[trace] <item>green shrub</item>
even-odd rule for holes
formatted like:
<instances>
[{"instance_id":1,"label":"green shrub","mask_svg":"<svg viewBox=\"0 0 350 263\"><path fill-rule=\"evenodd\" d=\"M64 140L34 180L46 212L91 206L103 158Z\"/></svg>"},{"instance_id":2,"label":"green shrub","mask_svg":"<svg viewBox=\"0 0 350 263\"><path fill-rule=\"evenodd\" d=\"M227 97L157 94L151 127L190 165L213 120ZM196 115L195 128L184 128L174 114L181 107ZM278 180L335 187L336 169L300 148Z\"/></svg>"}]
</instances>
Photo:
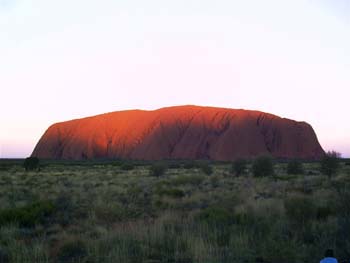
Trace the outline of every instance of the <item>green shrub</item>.
<instances>
[{"instance_id":1,"label":"green shrub","mask_svg":"<svg viewBox=\"0 0 350 263\"><path fill-rule=\"evenodd\" d=\"M321 172L326 175L330 178L332 176L336 174L339 169L340 155L340 153L334 151L330 151L325 154L325 155L321 160Z\"/></svg>"},{"instance_id":2,"label":"green shrub","mask_svg":"<svg viewBox=\"0 0 350 263\"><path fill-rule=\"evenodd\" d=\"M37 170L39 167L39 162L40 162L38 158L36 157L30 157L26 158L23 164L23 166L27 172L28 171Z\"/></svg>"},{"instance_id":3,"label":"green shrub","mask_svg":"<svg viewBox=\"0 0 350 263\"><path fill-rule=\"evenodd\" d=\"M321 207L317 207L316 214L317 221L318 220L324 220L328 218L330 216L336 214L335 208L332 206L319 206Z\"/></svg>"},{"instance_id":4,"label":"green shrub","mask_svg":"<svg viewBox=\"0 0 350 263\"><path fill-rule=\"evenodd\" d=\"M287 217L291 222L301 226L305 225L305 223L311 220L316 218L317 214L317 208L314 203L312 199L304 197L293 197L286 200L285 200L284 204L286 212Z\"/></svg>"},{"instance_id":5,"label":"green shrub","mask_svg":"<svg viewBox=\"0 0 350 263\"><path fill-rule=\"evenodd\" d=\"M176 198L181 198L185 196L185 194L183 190L176 188L164 189L166 188L161 188L156 191L157 194L161 196L164 195L165 195Z\"/></svg>"},{"instance_id":6,"label":"green shrub","mask_svg":"<svg viewBox=\"0 0 350 263\"><path fill-rule=\"evenodd\" d=\"M149 247L147 248L148 256L147 258L153 260L152 262L175 262L192 263L191 254L189 245L191 241L184 235L187 227L181 222L173 219L169 219L171 220L166 220L158 225L157 228L161 230L155 235L151 235L150 238Z\"/></svg>"},{"instance_id":7,"label":"green shrub","mask_svg":"<svg viewBox=\"0 0 350 263\"><path fill-rule=\"evenodd\" d=\"M157 164L153 164L150 168L149 175L154 177L158 177L162 176L166 172L167 168L164 164L158 163Z\"/></svg>"},{"instance_id":8,"label":"green shrub","mask_svg":"<svg viewBox=\"0 0 350 263\"><path fill-rule=\"evenodd\" d=\"M128 163L123 163L120 167L121 170L128 171L133 170L135 166L134 165L133 163L127 162Z\"/></svg>"},{"instance_id":9,"label":"green shrub","mask_svg":"<svg viewBox=\"0 0 350 263\"><path fill-rule=\"evenodd\" d=\"M121 206L117 204L112 204L114 205L104 206L96 206L94 209L94 213L97 219L102 222L108 224L114 223L118 221L120 221L126 218L127 216L127 211Z\"/></svg>"},{"instance_id":10,"label":"green shrub","mask_svg":"<svg viewBox=\"0 0 350 263\"><path fill-rule=\"evenodd\" d=\"M0 246L0 263L9 263L10 261L10 259L7 251L2 249Z\"/></svg>"},{"instance_id":11,"label":"green shrub","mask_svg":"<svg viewBox=\"0 0 350 263\"><path fill-rule=\"evenodd\" d=\"M148 247L149 254L147 258L152 262L174 262L175 258L176 248L176 238L172 236L167 237L169 238L161 238L153 240L152 241L149 248Z\"/></svg>"},{"instance_id":12,"label":"green shrub","mask_svg":"<svg viewBox=\"0 0 350 263\"><path fill-rule=\"evenodd\" d=\"M298 161L299 160L295 160L288 162L287 167L287 173L290 175L294 175L303 174L304 172L303 166L302 162Z\"/></svg>"},{"instance_id":13,"label":"green shrub","mask_svg":"<svg viewBox=\"0 0 350 263\"><path fill-rule=\"evenodd\" d=\"M180 169L182 167L181 164L182 163L176 162L172 163L171 162L168 166L169 169Z\"/></svg>"},{"instance_id":14,"label":"green shrub","mask_svg":"<svg viewBox=\"0 0 350 263\"><path fill-rule=\"evenodd\" d=\"M207 175L211 175L213 173L213 169L211 165L210 164L206 162L203 162L199 164L199 166L202 172L206 174Z\"/></svg>"},{"instance_id":15,"label":"green shrub","mask_svg":"<svg viewBox=\"0 0 350 263\"><path fill-rule=\"evenodd\" d=\"M62 244L57 253L57 259L59 263L76 262L85 262L82 260L87 257L88 253L87 248L85 244L82 240L78 239L79 240L69 240Z\"/></svg>"},{"instance_id":16,"label":"green shrub","mask_svg":"<svg viewBox=\"0 0 350 263\"><path fill-rule=\"evenodd\" d=\"M0 210L0 226L5 224L16 223L23 227L32 227L36 225L44 222L46 218L52 214L55 210L54 204L50 201L43 201L28 205L23 207Z\"/></svg>"},{"instance_id":17,"label":"green shrub","mask_svg":"<svg viewBox=\"0 0 350 263\"><path fill-rule=\"evenodd\" d=\"M176 177L170 180L169 179L169 184L172 185L183 185L187 184L198 185L202 183L205 179L205 176L201 175L180 175Z\"/></svg>"},{"instance_id":18,"label":"green shrub","mask_svg":"<svg viewBox=\"0 0 350 263\"><path fill-rule=\"evenodd\" d=\"M244 159L237 159L232 163L231 172L235 174L237 176L243 175L246 171L247 167L247 161Z\"/></svg>"},{"instance_id":19,"label":"green shrub","mask_svg":"<svg viewBox=\"0 0 350 263\"><path fill-rule=\"evenodd\" d=\"M169 196L176 198L181 198L185 196L185 192L183 190L175 188L171 188L173 189L170 189L165 193Z\"/></svg>"},{"instance_id":20,"label":"green shrub","mask_svg":"<svg viewBox=\"0 0 350 263\"><path fill-rule=\"evenodd\" d=\"M205 223L211 225L228 225L233 222L233 217L231 213L227 210L223 208L219 207L208 207L199 212L197 216L198 220L203 223Z\"/></svg>"},{"instance_id":21,"label":"green shrub","mask_svg":"<svg viewBox=\"0 0 350 263\"><path fill-rule=\"evenodd\" d=\"M192 169L198 167L197 163L195 163L197 162L192 160L190 161L186 161L183 166L185 170L186 169Z\"/></svg>"},{"instance_id":22,"label":"green shrub","mask_svg":"<svg viewBox=\"0 0 350 263\"><path fill-rule=\"evenodd\" d=\"M253 211L243 211L239 212L235 212L233 216L233 220L235 224L243 226L254 226L256 217L252 212Z\"/></svg>"},{"instance_id":23,"label":"green shrub","mask_svg":"<svg viewBox=\"0 0 350 263\"><path fill-rule=\"evenodd\" d=\"M76 207L72 200L70 195L67 193L62 193L54 200L55 214L55 215L53 219L55 223L59 224L63 226L67 226L70 222L71 223L72 219L77 211Z\"/></svg>"},{"instance_id":24,"label":"green shrub","mask_svg":"<svg viewBox=\"0 0 350 263\"><path fill-rule=\"evenodd\" d=\"M274 174L274 165L272 157L268 156L260 156L255 159L252 166L253 174L256 177L260 177L273 176Z\"/></svg>"},{"instance_id":25,"label":"green shrub","mask_svg":"<svg viewBox=\"0 0 350 263\"><path fill-rule=\"evenodd\" d=\"M273 236L265 239L259 246L258 250L259 249L262 256L266 261L262 262L281 263L290 263L301 262L296 259L298 255L298 247L295 241L291 239L283 238L277 236ZM309 262L308 260L304 262Z\"/></svg>"},{"instance_id":26,"label":"green shrub","mask_svg":"<svg viewBox=\"0 0 350 263\"><path fill-rule=\"evenodd\" d=\"M221 177L219 175L215 175L210 177L210 182L212 186L213 187L215 188L219 186L220 181Z\"/></svg>"},{"instance_id":27,"label":"green shrub","mask_svg":"<svg viewBox=\"0 0 350 263\"><path fill-rule=\"evenodd\" d=\"M14 165L7 163L0 163L0 171L9 171L13 166L14 168Z\"/></svg>"},{"instance_id":28,"label":"green shrub","mask_svg":"<svg viewBox=\"0 0 350 263\"><path fill-rule=\"evenodd\" d=\"M113 166L119 166L119 167L123 165L125 163L121 160L117 160L113 162L112 165Z\"/></svg>"},{"instance_id":29,"label":"green shrub","mask_svg":"<svg viewBox=\"0 0 350 263\"><path fill-rule=\"evenodd\" d=\"M344 186L344 187L337 190L336 207L337 210L339 215L340 215L343 217L349 217L350 219L350 190L348 185Z\"/></svg>"},{"instance_id":30,"label":"green shrub","mask_svg":"<svg viewBox=\"0 0 350 263\"><path fill-rule=\"evenodd\" d=\"M112 262L128 262L133 263L144 262L146 252L143 244L140 240L133 236L126 233L125 233L113 238L106 243L107 249L109 246L109 251L113 251L117 252L115 257ZM106 262L111 262L110 260Z\"/></svg>"},{"instance_id":31,"label":"green shrub","mask_svg":"<svg viewBox=\"0 0 350 263\"><path fill-rule=\"evenodd\" d=\"M345 258L349 258L350 256L350 243L349 239L350 227L350 218L346 217L338 217L337 220L337 224L336 243L337 253L340 257Z\"/></svg>"}]
</instances>

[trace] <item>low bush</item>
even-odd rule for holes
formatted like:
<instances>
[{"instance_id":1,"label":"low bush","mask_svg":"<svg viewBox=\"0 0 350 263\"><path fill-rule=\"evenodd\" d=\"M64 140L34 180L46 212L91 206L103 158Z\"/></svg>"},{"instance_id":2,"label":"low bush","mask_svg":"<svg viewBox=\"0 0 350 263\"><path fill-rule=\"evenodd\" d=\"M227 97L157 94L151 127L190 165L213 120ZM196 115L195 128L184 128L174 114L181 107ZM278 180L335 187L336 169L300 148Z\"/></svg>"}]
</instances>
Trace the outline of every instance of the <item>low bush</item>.
<instances>
[{"instance_id":1,"label":"low bush","mask_svg":"<svg viewBox=\"0 0 350 263\"><path fill-rule=\"evenodd\" d=\"M198 163L197 162L193 160L189 160L189 161L184 162L183 167L185 169L193 169L198 167Z\"/></svg>"},{"instance_id":2,"label":"low bush","mask_svg":"<svg viewBox=\"0 0 350 263\"><path fill-rule=\"evenodd\" d=\"M170 189L161 188L156 191L157 194L161 196L164 195L165 195L176 198L181 198L185 196L185 194L183 190L176 188L168 188Z\"/></svg>"},{"instance_id":3,"label":"low bush","mask_svg":"<svg viewBox=\"0 0 350 263\"><path fill-rule=\"evenodd\" d=\"M113 162L112 165L113 166L121 166L125 163L121 160L117 160Z\"/></svg>"},{"instance_id":4,"label":"low bush","mask_svg":"<svg viewBox=\"0 0 350 263\"><path fill-rule=\"evenodd\" d=\"M349 239L350 225L350 218L348 217L338 217L337 220L336 242L337 253L340 257L345 258L349 258L350 256L350 243Z\"/></svg>"},{"instance_id":5,"label":"low bush","mask_svg":"<svg viewBox=\"0 0 350 263\"><path fill-rule=\"evenodd\" d=\"M270 237L265 239L259 246L260 253L265 260L264 263L270 262L273 263L291 263L300 262L297 260L298 252L298 248L295 241L291 239L283 238L276 236L268 236ZM307 262L309 261L304 261Z\"/></svg>"},{"instance_id":6,"label":"low bush","mask_svg":"<svg viewBox=\"0 0 350 263\"><path fill-rule=\"evenodd\" d=\"M0 163L0 171L8 171L13 167L15 167L13 165L5 163Z\"/></svg>"},{"instance_id":7,"label":"low bush","mask_svg":"<svg viewBox=\"0 0 350 263\"><path fill-rule=\"evenodd\" d=\"M233 216L233 220L235 224L243 226L250 226L248 225L254 226L256 222L256 215L254 215L252 211L241 211L239 212L235 212Z\"/></svg>"},{"instance_id":8,"label":"low bush","mask_svg":"<svg viewBox=\"0 0 350 263\"><path fill-rule=\"evenodd\" d=\"M165 235L162 237L151 241L147 250L148 252L147 260L145 262L155 263L158 262L170 262L187 263L191 263L195 261L193 261L190 249L187 243L183 240L175 235Z\"/></svg>"},{"instance_id":9,"label":"low bush","mask_svg":"<svg viewBox=\"0 0 350 263\"><path fill-rule=\"evenodd\" d=\"M87 248L85 244L82 240L78 239L73 239L75 240L71 240L67 241L60 246L57 253L57 260L59 263L76 262L86 262L83 260L87 257L88 253Z\"/></svg>"},{"instance_id":10,"label":"low bush","mask_svg":"<svg viewBox=\"0 0 350 263\"><path fill-rule=\"evenodd\" d=\"M207 162L203 162L199 164L199 166L202 172L206 174L207 175L211 175L213 173L213 169L211 165Z\"/></svg>"},{"instance_id":11,"label":"low bush","mask_svg":"<svg viewBox=\"0 0 350 263\"><path fill-rule=\"evenodd\" d=\"M178 169L182 168L181 163L177 161L172 161L174 162L170 162L168 165L168 168L171 169Z\"/></svg>"},{"instance_id":12,"label":"low bush","mask_svg":"<svg viewBox=\"0 0 350 263\"><path fill-rule=\"evenodd\" d=\"M187 184L198 185L202 183L205 179L205 176L201 175L180 175L176 177L170 180L169 179L169 184L178 185L183 185Z\"/></svg>"},{"instance_id":13,"label":"low bush","mask_svg":"<svg viewBox=\"0 0 350 263\"><path fill-rule=\"evenodd\" d=\"M9 255L8 255L7 251L3 249L0 247L0 263L9 263L10 261Z\"/></svg>"},{"instance_id":14,"label":"low bush","mask_svg":"<svg viewBox=\"0 0 350 263\"><path fill-rule=\"evenodd\" d=\"M100 240L97 247L99 256L102 258L94 258L90 261L86 262L118 262L132 263L145 262L146 252L147 252L146 247L139 239L125 232L116 234L112 232L110 234Z\"/></svg>"},{"instance_id":15,"label":"low bush","mask_svg":"<svg viewBox=\"0 0 350 263\"><path fill-rule=\"evenodd\" d=\"M272 157L268 156L260 156L255 159L252 166L253 174L256 177L260 177L273 176L274 174L274 165Z\"/></svg>"},{"instance_id":16,"label":"low bush","mask_svg":"<svg viewBox=\"0 0 350 263\"><path fill-rule=\"evenodd\" d=\"M301 162L297 160L292 160L294 161L290 161L287 165L287 173L290 175L294 175L303 174L304 172L303 166L302 162Z\"/></svg>"},{"instance_id":17,"label":"low bush","mask_svg":"<svg viewBox=\"0 0 350 263\"><path fill-rule=\"evenodd\" d=\"M120 169L125 171L129 171L134 169L134 167L135 167L133 163L127 162L128 163L124 163L120 165Z\"/></svg>"},{"instance_id":18,"label":"low bush","mask_svg":"<svg viewBox=\"0 0 350 263\"><path fill-rule=\"evenodd\" d=\"M339 169L340 165L340 153L334 151L330 151L325 154L325 155L321 160L320 166L321 172L329 177L329 178L336 174Z\"/></svg>"},{"instance_id":19,"label":"low bush","mask_svg":"<svg viewBox=\"0 0 350 263\"><path fill-rule=\"evenodd\" d=\"M336 214L335 207L329 206L318 206L316 212L316 219L319 220L324 220L328 218L328 217Z\"/></svg>"},{"instance_id":20,"label":"low bush","mask_svg":"<svg viewBox=\"0 0 350 263\"><path fill-rule=\"evenodd\" d=\"M243 175L246 171L247 167L247 161L244 159L237 159L232 163L231 172L235 174L237 176Z\"/></svg>"},{"instance_id":21,"label":"low bush","mask_svg":"<svg viewBox=\"0 0 350 263\"><path fill-rule=\"evenodd\" d=\"M76 211L76 208L69 194L68 193L64 194L62 192L54 201L55 212L55 216L54 219L55 223L65 226L69 224L72 220Z\"/></svg>"},{"instance_id":22,"label":"low bush","mask_svg":"<svg viewBox=\"0 0 350 263\"><path fill-rule=\"evenodd\" d=\"M39 167L39 159L36 157L29 157L27 158L26 158L23 164L23 168L24 167L26 171L30 171L37 170Z\"/></svg>"},{"instance_id":23,"label":"low bush","mask_svg":"<svg viewBox=\"0 0 350 263\"><path fill-rule=\"evenodd\" d=\"M18 223L22 227L32 227L40 223L44 223L46 218L52 214L55 210L54 204L50 201L42 201L29 205L23 207L0 210L0 226L13 223Z\"/></svg>"},{"instance_id":24,"label":"low bush","mask_svg":"<svg viewBox=\"0 0 350 263\"><path fill-rule=\"evenodd\" d=\"M165 173L167 169L166 165L165 164L157 163L158 164L154 164L150 167L149 174L149 175L155 177L159 177L165 174Z\"/></svg>"},{"instance_id":25,"label":"low bush","mask_svg":"<svg viewBox=\"0 0 350 263\"><path fill-rule=\"evenodd\" d=\"M118 222L126 218L127 218L127 211L121 206L117 204L112 204L114 205L104 206L97 206L94 208L94 212L97 220L104 223L109 224L113 223Z\"/></svg>"},{"instance_id":26,"label":"low bush","mask_svg":"<svg viewBox=\"0 0 350 263\"><path fill-rule=\"evenodd\" d=\"M205 223L211 225L227 225L233 222L233 215L227 210L223 208L219 207L208 207L199 212L197 216L197 218L200 222Z\"/></svg>"},{"instance_id":27,"label":"low bush","mask_svg":"<svg viewBox=\"0 0 350 263\"><path fill-rule=\"evenodd\" d=\"M291 222L296 224L300 226L301 228L307 222L311 220L316 218L317 214L317 208L314 203L312 199L304 197L292 197L287 199L286 199L284 203L285 208L287 217Z\"/></svg>"},{"instance_id":28,"label":"low bush","mask_svg":"<svg viewBox=\"0 0 350 263\"><path fill-rule=\"evenodd\" d=\"M213 187L215 188L219 186L221 178L219 175L214 175L210 177L210 182L212 186Z\"/></svg>"},{"instance_id":29,"label":"low bush","mask_svg":"<svg viewBox=\"0 0 350 263\"><path fill-rule=\"evenodd\" d=\"M157 240L153 241L150 245L147 258L147 262L164 262L174 262L176 245L174 238L166 238L168 239L161 240Z\"/></svg>"},{"instance_id":30,"label":"low bush","mask_svg":"<svg viewBox=\"0 0 350 263\"><path fill-rule=\"evenodd\" d=\"M350 192L349 185L344 185L342 188L338 189L337 190L336 205L336 209L339 215L343 217L347 217L350 218Z\"/></svg>"}]
</instances>

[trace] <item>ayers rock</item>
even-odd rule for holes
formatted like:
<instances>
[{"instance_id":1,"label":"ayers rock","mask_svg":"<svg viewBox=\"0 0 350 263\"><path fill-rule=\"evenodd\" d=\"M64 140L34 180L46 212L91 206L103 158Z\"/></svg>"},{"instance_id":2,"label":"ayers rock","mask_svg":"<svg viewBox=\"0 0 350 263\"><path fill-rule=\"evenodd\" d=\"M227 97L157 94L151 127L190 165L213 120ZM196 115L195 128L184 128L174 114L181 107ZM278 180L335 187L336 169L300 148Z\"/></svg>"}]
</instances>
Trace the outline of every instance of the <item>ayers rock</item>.
<instances>
[{"instance_id":1,"label":"ayers rock","mask_svg":"<svg viewBox=\"0 0 350 263\"><path fill-rule=\"evenodd\" d=\"M282 158L292 158L317 159L323 156L324 152L317 139L315 132L309 124L279 117L274 115L257 111L209 107L191 106L175 106L152 111L132 110L115 112L79 119L54 124L45 132L33 151L32 156L48 159L76 159L74 160L104 158L111 159L115 158L126 159L156 160L161 159L206 159L228 161L241 157L248 158L263 154L270 154L275 157Z\"/></svg>"}]
</instances>

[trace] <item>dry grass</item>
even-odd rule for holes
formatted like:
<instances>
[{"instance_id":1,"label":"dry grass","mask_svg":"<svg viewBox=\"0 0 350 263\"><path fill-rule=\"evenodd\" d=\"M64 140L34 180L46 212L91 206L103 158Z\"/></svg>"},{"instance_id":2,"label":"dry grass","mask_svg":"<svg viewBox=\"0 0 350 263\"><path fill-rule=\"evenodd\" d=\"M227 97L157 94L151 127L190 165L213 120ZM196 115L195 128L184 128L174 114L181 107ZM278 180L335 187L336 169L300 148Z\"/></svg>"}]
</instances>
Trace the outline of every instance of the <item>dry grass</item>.
<instances>
[{"instance_id":1,"label":"dry grass","mask_svg":"<svg viewBox=\"0 0 350 263\"><path fill-rule=\"evenodd\" d=\"M349 194L339 195L339 191L346 191L350 181L350 167L342 164L339 174L330 181L326 176L320 174L317 162L304 164L305 175L287 175L286 164L278 163L275 177L254 178L249 171L245 176L235 177L231 172L231 164L213 164L213 174L209 175L196 166L186 169L174 165L175 169L169 169L159 177L150 176L148 164L137 165L131 170L124 170L112 163L88 164L74 164L48 163L37 172L25 172L20 163L14 162L7 166L0 166L0 213L10 207L24 207L35 202L50 201L55 204L55 213L45 216L34 227L21 227L16 219L0 226L0 253L5 253L11 262L58 262L60 255L75 262L199 262L205 263L226 262L254 262L256 257L263 257L272 262L312 262L322 257L323 250L329 247L334 249L341 258L350 258L350 247L341 232L350 229L350 221L339 220L349 213L342 205ZM310 201L301 213L315 211L315 216L296 225L292 219L288 218L285 207L286 202L294 197L301 197ZM221 209L221 214L210 214L210 220L201 215L213 207ZM79 240L79 246L74 247L72 240Z\"/></svg>"}]
</instances>

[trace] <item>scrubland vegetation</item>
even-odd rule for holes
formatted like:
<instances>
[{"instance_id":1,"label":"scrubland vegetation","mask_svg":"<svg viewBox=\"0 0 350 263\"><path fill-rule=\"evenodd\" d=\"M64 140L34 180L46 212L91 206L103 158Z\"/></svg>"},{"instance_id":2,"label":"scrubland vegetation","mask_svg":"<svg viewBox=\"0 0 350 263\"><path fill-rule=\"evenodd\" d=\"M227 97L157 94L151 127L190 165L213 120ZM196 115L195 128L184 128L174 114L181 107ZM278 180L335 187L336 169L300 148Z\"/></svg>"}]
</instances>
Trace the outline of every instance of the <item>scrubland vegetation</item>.
<instances>
[{"instance_id":1,"label":"scrubland vegetation","mask_svg":"<svg viewBox=\"0 0 350 263\"><path fill-rule=\"evenodd\" d=\"M326 163L275 162L267 157L250 162L240 160L234 163L180 162L164 162L144 163L115 161L95 163L83 162L42 162L39 169L25 171L22 161L0 161L0 262L116 262L131 263L146 262L150 263L163 262L192 263L257 262L257 259L272 263L305 262L319 262L326 248L333 248L338 259L350 259L350 165L345 160L334 166L333 159L327 161L336 168L326 169Z\"/></svg>"}]
</instances>

